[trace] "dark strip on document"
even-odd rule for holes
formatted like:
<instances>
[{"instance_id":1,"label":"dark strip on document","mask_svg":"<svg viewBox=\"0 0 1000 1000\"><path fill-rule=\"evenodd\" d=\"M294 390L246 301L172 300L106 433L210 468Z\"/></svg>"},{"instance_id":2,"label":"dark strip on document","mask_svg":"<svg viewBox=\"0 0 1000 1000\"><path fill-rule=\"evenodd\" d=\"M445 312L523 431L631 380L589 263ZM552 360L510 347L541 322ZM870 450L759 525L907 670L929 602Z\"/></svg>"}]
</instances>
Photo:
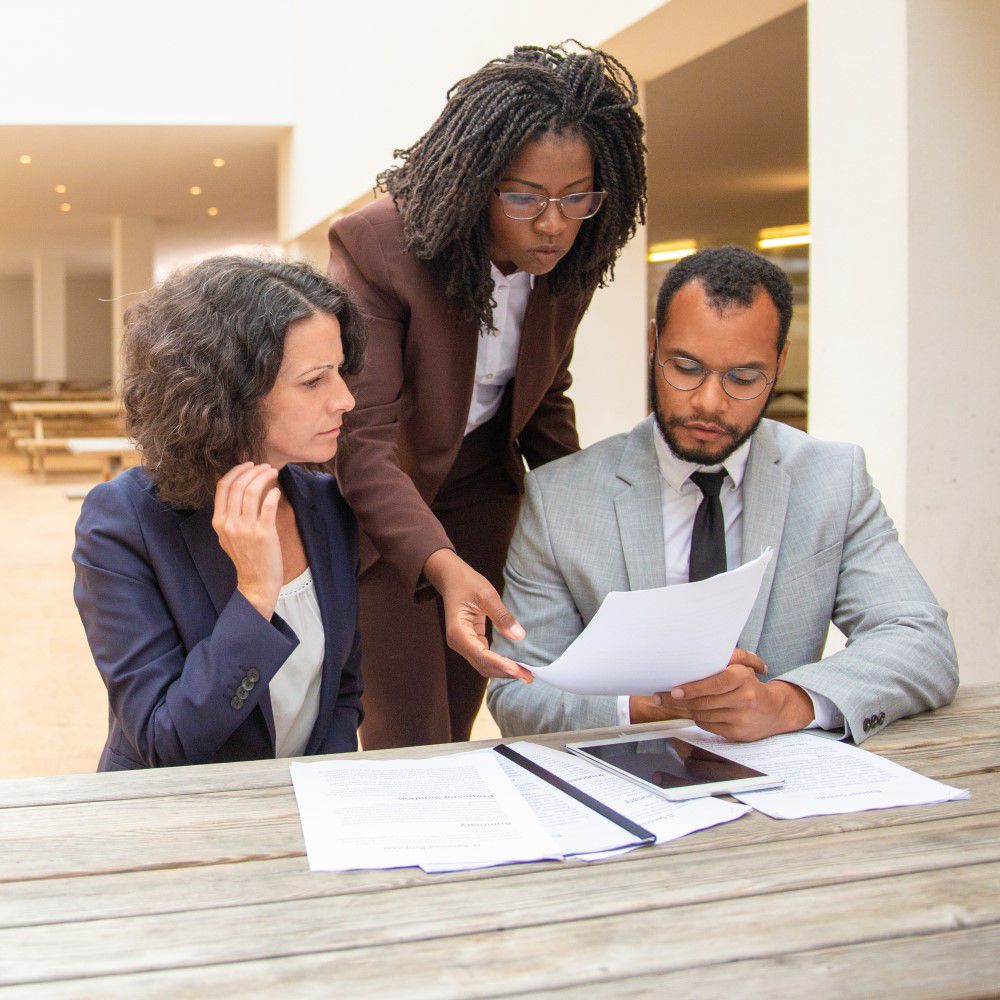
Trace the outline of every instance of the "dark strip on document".
<instances>
[{"instance_id":1,"label":"dark strip on document","mask_svg":"<svg viewBox=\"0 0 1000 1000\"><path fill-rule=\"evenodd\" d=\"M643 844L655 843L657 835L614 810L538 764L515 751L508 746L503 744L493 747L494 751L551 785L634 836Z\"/></svg>"}]
</instances>

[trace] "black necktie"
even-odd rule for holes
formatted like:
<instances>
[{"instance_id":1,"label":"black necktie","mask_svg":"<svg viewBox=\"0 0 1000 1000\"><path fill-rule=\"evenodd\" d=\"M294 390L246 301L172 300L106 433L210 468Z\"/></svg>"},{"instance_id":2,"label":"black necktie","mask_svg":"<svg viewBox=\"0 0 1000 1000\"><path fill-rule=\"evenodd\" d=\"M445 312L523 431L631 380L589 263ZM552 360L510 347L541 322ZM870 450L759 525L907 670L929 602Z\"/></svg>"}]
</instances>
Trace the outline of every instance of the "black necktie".
<instances>
[{"instance_id":1,"label":"black necktie","mask_svg":"<svg viewBox=\"0 0 1000 1000\"><path fill-rule=\"evenodd\" d=\"M706 579L727 570L724 515L719 497L726 471L722 470L718 472L695 472L689 477L701 490L703 498L695 517L692 535L689 563L689 581L693 582Z\"/></svg>"}]
</instances>

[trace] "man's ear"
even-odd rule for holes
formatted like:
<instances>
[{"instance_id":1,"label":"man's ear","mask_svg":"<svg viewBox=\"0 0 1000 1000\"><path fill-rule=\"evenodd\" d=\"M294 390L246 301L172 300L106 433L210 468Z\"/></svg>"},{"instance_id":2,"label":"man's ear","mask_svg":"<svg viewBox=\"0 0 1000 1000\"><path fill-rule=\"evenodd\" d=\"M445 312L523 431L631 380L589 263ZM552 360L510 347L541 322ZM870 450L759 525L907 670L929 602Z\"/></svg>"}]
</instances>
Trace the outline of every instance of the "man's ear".
<instances>
[{"instance_id":1,"label":"man's ear","mask_svg":"<svg viewBox=\"0 0 1000 1000\"><path fill-rule=\"evenodd\" d=\"M778 358L776 381L780 378L785 366L790 345L790 341L787 340Z\"/></svg>"},{"instance_id":2,"label":"man's ear","mask_svg":"<svg viewBox=\"0 0 1000 1000\"><path fill-rule=\"evenodd\" d=\"M656 320L654 319L650 321L648 336L648 353L650 357L653 357L656 351L657 341L657 327Z\"/></svg>"}]
</instances>

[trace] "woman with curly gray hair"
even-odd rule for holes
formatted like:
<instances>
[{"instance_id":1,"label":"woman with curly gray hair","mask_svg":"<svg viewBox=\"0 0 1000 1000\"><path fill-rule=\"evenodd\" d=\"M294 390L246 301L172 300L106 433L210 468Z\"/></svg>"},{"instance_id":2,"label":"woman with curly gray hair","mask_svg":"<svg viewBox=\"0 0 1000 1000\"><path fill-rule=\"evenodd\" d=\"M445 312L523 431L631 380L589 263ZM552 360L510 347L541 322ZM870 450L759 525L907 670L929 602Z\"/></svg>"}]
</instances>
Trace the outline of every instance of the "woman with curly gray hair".
<instances>
[{"instance_id":1,"label":"woman with curly gray hair","mask_svg":"<svg viewBox=\"0 0 1000 1000\"><path fill-rule=\"evenodd\" d=\"M357 529L333 477L319 470L335 456L344 415L355 405L343 377L360 370L364 335L359 315L342 288L305 265L236 257L215 257L175 274L148 293L125 317L123 396L127 427L142 453L143 464L90 491L77 524L74 594L93 654L109 693L109 736L98 769L113 770L355 750L362 712L356 593Z\"/></svg>"}]
</instances>

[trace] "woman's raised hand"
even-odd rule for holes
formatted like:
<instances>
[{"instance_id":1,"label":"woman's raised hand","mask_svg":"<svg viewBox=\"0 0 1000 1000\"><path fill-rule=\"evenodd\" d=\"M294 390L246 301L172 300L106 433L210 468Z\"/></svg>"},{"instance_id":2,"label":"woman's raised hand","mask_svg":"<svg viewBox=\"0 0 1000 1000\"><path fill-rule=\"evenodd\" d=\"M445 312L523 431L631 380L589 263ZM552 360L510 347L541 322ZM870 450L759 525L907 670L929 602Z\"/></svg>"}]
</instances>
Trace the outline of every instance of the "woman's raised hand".
<instances>
[{"instance_id":1,"label":"woman's raised hand","mask_svg":"<svg viewBox=\"0 0 1000 1000\"><path fill-rule=\"evenodd\" d=\"M496 590L489 581L449 549L439 549L429 557L424 567L424 574L441 594L444 607L446 640L449 647L464 657L484 677L512 677L528 683L533 682L533 675L514 661L491 651L486 638L486 618L490 619L497 630L510 640L517 641L525 638L524 630L505 606Z\"/></svg>"},{"instance_id":2,"label":"woman's raised hand","mask_svg":"<svg viewBox=\"0 0 1000 1000\"><path fill-rule=\"evenodd\" d=\"M283 563L276 523L276 515L280 497L277 481L278 471L268 464L256 465L248 462L233 468L221 478L217 486L212 524L223 549L233 562L237 573L237 588L265 619L271 619L283 581Z\"/></svg>"}]
</instances>

